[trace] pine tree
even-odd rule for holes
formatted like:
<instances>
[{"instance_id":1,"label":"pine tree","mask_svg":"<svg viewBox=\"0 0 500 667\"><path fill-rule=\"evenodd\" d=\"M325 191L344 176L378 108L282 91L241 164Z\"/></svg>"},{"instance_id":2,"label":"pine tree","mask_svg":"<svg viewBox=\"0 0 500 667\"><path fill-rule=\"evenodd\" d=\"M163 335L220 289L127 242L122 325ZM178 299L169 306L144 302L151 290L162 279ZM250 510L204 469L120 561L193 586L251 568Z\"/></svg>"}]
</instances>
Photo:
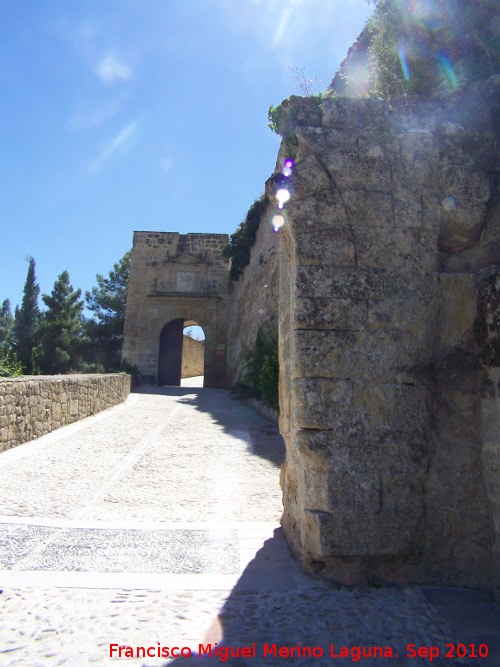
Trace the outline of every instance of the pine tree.
<instances>
[{"instance_id":1,"label":"pine tree","mask_svg":"<svg viewBox=\"0 0 500 667\"><path fill-rule=\"evenodd\" d=\"M94 313L94 319L87 321L87 332L91 342L91 354L88 358L88 362L99 365L107 372L120 370L127 294L130 270L130 250L113 266L113 270L109 272L109 278L105 278L98 273L96 277L98 285L85 293L85 297L88 309Z\"/></svg>"},{"instance_id":2,"label":"pine tree","mask_svg":"<svg viewBox=\"0 0 500 667\"><path fill-rule=\"evenodd\" d=\"M83 336L84 319L82 314L84 303L80 298L81 290L74 290L70 282L68 272L64 271L58 276L50 295L43 294L42 299L48 309L43 313L40 326L39 345L37 349L37 359L42 373L49 374L67 373L71 370L78 370L85 343Z\"/></svg>"},{"instance_id":3,"label":"pine tree","mask_svg":"<svg viewBox=\"0 0 500 667\"><path fill-rule=\"evenodd\" d=\"M0 377L9 377L18 376L22 374L23 369L13 350L13 337L14 319L11 312L11 305L9 299L5 299L0 307Z\"/></svg>"},{"instance_id":4,"label":"pine tree","mask_svg":"<svg viewBox=\"0 0 500 667\"><path fill-rule=\"evenodd\" d=\"M10 299L5 299L0 307L0 349L5 352L9 352L12 348L13 344L13 337L14 319L12 315Z\"/></svg>"},{"instance_id":5,"label":"pine tree","mask_svg":"<svg viewBox=\"0 0 500 667\"><path fill-rule=\"evenodd\" d=\"M39 287L36 282L35 273L35 259L32 257L28 257L29 267L23 293L22 304L20 308L16 306L14 324L14 350L25 372L29 374L36 373L37 370L33 355L35 345L36 335L40 319L40 313L38 305Z\"/></svg>"}]
</instances>

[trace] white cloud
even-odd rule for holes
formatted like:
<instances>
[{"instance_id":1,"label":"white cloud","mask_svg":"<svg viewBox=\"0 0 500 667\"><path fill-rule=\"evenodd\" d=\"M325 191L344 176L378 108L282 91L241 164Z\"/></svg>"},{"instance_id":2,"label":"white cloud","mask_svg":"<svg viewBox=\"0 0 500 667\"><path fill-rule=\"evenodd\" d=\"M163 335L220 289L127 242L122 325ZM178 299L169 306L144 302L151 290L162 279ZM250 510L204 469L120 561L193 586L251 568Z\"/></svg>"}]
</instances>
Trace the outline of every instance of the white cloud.
<instances>
[{"instance_id":1,"label":"white cloud","mask_svg":"<svg viewBox=\"0 0 500 667\"><path fill-rule=\"evenodd\" d=\"M104 56L98 63L96 67L95 72L102 82L106 84L111 84L120 81L127 81L132 77L133 71L130 66L122 62L113 54L109 53Z\"/></svg>"},{"instance_id":2,"label":"white cloud","mask_svg":"<svg viewBox=\"0 0 500 667\"><path fill-rule=\"evenodd\" d=\"M101 170L107 162L115 156L119 154L123 155L129 152L136 142L139 123L136 121L126 126L109 142L102 146L98 158L92 164L90 168L91 172L95 173Z\"/></svg>"},{"instance_id":3,"label":"white cloud","mask_svg":"<svg viewBox=\"0 0 500 667\"><path fill-rule=\"evenodd\" d=\"M289 24L293 14L293 9L289 7L282 10L280 15L274 32L272 43L272 49L280 48L284 39L287 35Z\"/></svg>"}]
</instances>

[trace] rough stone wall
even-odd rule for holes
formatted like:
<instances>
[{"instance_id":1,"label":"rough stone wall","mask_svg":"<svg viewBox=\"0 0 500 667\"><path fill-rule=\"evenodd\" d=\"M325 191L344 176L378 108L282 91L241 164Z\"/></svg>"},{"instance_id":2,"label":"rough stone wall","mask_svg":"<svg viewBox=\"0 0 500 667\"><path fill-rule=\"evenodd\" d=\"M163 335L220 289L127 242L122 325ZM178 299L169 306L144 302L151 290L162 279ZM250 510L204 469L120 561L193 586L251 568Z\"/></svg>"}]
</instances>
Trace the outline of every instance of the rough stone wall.
<instances>
[{"instance_id":1,"label":"rough stone wall","mask_svg":"<svg viewBox=\"0 0 500 667\"><path fill-rule=\"evenodd\" d=\"M18 378L0 378L0 451L6 450L50 432L60 427L82 419L124 401L130 392L131 376L123 374L103 375L26 376Z\"/></svg>"},{"instance_id":2,"label":"rough stone wall","mask_svg":"<svg viewBox=\"0 0 500 667\"><path fill-rule=\"evenodd\" d=\"M228 294L228 263L220 253L229 238L224 234L181 234L173 232L134 232L124 334L123 358L139 367L141 374L157 376L161 333L166 323L178 319L201 326L205 334L205 387L227 387L226 370L227 306Z\"/></svg>"},{"instance_id":3,"label":"rough stone wall","mask_svg":"<svg viewBox=\"0 0 500 667\"><path fill-rule=\"evenodd\" d=\"M185 335L183 337L182 360L181 378L187 378L201 376L204 374L204 341L199 341Z\"/></svg>"},{"instance_id":4,"label":"rough stone wall","mask_svg":"<svg viewBox=\"0 0 500 667\"><path fill-rule=\"evenodd\" d=\"M231 283L231 292L229 304L228 331L228 378L230 387L245 382L246 364L245 360L248 352L254 348L259 326L277 328L279 289L278 256L279 234L275 233L269 222L269 217L273 210L272 204L261 220L255 242L251 249L251 261L244 269L238 280Z\"/></svg>"},{"instance_id":5,"label":"rough stone wall","mask_svg":"<svg viewBox=\"0 0 500 667\"><path fill-rule=\"evenodd\" d=\"M290 115L298 145L294 174L295 193L288 207L289 224L280 231L280 382L281 428L288 448L282 476L284 503L283 527L288 541L305 569L338 582L424 582L481 587L499 586L500 520L500 473L498 377L500 370L498 296L500 264L500 186L498 152L500 79L494 78L464 93L426 103L420 101L392 109L378 100L325 99L321 116L306 126Z\"/></svg>"}]
</instances>

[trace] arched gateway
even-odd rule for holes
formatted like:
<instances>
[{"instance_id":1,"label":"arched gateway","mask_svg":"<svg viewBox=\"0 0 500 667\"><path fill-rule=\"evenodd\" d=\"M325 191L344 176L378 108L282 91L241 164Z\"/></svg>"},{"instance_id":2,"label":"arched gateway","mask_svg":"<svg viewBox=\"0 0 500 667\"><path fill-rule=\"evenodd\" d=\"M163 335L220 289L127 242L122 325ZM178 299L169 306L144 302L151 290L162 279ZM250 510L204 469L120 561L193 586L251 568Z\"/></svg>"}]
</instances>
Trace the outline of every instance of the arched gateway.
<instances>
[{"instance_id":1,"label":"arched gateway","mask_svg":"<svg viewBox=\"0 0 500 667\"><path fill-rule=\"evenodd\" d=\"M124 334L123 359L137 366L142 374L156 376L160 384L179 384L180 372L177 368L182 349L182 331L185 324L195 322L204 329L205 336L205 387L226 387L226 346L228 302L228 263L220 253L229 238L224 234L182 234L169 232L134 232Z\"/></svg>"}]
</instances>

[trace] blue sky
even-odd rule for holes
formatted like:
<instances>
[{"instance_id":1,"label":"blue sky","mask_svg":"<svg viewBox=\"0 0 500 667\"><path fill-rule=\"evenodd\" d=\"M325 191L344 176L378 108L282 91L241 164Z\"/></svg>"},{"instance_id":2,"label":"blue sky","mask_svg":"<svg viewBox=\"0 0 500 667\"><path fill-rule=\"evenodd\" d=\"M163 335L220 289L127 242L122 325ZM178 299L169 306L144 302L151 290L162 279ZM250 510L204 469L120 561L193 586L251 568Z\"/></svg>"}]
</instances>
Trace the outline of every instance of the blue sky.
<instances>
[{"instance_id":1,"label":"blue sky","mask_svg":"<svg viewBox=\"0 0 500 667\"><path fill-rule=\"evenodd\" d=\"M363 0L84 0L0 0L0 248L0 301L9 297L13 306L20 303L28 266L24 257L35 256L37 277L42 292L49 293L59 273L68 269L73 286L88 291L95 283L95 273L106 274L131 246L133 230L233 233L274 169L280 139L267 128L267 108L292 94L300 94L295 69L320 82L315 90L325 90L372 10Z\"/></svg>"}]
</instances>

